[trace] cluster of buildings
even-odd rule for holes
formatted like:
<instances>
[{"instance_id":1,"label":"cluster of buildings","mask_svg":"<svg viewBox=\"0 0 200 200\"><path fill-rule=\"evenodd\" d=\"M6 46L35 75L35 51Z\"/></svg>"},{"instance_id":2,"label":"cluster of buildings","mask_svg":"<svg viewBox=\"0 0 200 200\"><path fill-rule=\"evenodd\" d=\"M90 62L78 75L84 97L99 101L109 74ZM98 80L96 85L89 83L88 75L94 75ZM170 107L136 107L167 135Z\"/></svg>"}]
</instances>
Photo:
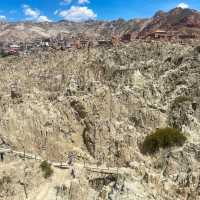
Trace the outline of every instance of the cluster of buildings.
<instances>
[{"instance_id":1,"label":"cluster of buildings","mask_svg":"<svg viewBox=\"0 0 200 200\"><path fill-rule=\"evenodd\" d=\"M1 56L17 55L24 54L29 54L40 51L58 50L77 49L87 48L94 47L105 46L109 47L119 45L120 42L129 42L131 41L131 37L127 35L125 35L121 37L117 36L113 36L109 39L90 39L92 38L77 36L79 37L62 37L60 33L57 37L45 38L41 39L41 38L36 39L32 41L24 42L16 42L4 43L0 43L0 52Z\"/></svg>"},{"instance_id":2,"label":"cluster of buildings","mask_svg":"<svg viewBox=\"0 0 200 200\"><path fill-rule=\"evenodd\" d=\"M184 34L177 31L170 31L160 30L156 30L154 31L153 31L149 33L143 35L139 35L138 38L142 39L153 40L159 40L172 41L176 41L190 39L195 39L198 37L194 34Z\"/></svg>"},{"instance_id":3,"label":"cluster of buildings","mask_svg":"<svg viewBox=\"0 0 200 200\"><path fill-rule=\"evenodd\" d=\"M71 48L81 48L81 45L86 45L77 40L73 39L73 41L70 41L66 39L59 39L58 37L52 38L54 37L50 38L39 38L32 41L24 42L20 42L2 43L0 45L0 52L2 56L15 55L25 54L29 54L40 51L57 50L65 50Z\"/></svg>"},{"instance_id":4,"label":"cluster of buildings","mask_svg":"<svg viewBox=\"0 0 200 200\"><path fill-rule=\"evenodd\" d=\"M114 35L109 39L92 39L85 36L79 35L76 37L63 36L62 34L58 34L57 37L46 38L44 39L39 38L34 40L35 41L23 42L0 43L0 54L3 56L16 55L25 54L29 54L40 51L57 50L78 49L102 46L117 46L121 43L128 43L134 40L142 39L143 40L157 40L172 41L176 41L190 39L196 39L197 37L193 34L181 34L176 31L171 31L157 30L141 35L137 35L131 32L126 33L120 36Z\"/></svg>"}]
</instances>

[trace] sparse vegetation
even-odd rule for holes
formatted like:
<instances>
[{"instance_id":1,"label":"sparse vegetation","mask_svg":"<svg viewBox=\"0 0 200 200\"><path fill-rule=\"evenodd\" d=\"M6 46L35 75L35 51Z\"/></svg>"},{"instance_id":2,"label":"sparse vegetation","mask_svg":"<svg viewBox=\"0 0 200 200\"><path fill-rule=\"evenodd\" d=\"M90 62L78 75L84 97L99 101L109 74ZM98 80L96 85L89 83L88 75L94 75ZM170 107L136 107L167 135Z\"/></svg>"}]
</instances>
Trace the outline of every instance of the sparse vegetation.
<instances>
[{"instance_id":1,"label":"sparse vegetation","mask_svg":"<svg viewBox=\"0 0 200 200\"><path fill-rule=\"evenodd\" d=\"M188 101L193 101L192 97L182 96L180 96L176 98L175 97L174 104L178 104Z\"/></svg>"},{"instance_id":2,"label":"sparse vegetation","mask_svg":"<svg viewBox=\"0 0 200 200\"><path fill-rule=\"evenodd\" d=\"M8 184L11 183L11 178L8 176L3 176L0 180L0 185L3 185L4 183Z\"/></svg>"},{"instance_id":3,"label":"sparse vegetation","mask_svg":"<svg viewBox=\"0 0 200 200\"><path fill-rule=\"evenodd\" d=\"M163 129L158 129L153 133L147 136L146 137L142 145L141 149L143 154L153 154L157 152L160 148L166 148L174 146L182 146L186 140L186 137L178 130L174 128L161 128Z\"/></svg>"},{"instance_id":4,"label":"sparse vegetation","mask_svg":"<svg viewBox=\"0 0 200 200\"><path fill-rule=\"evenodd\" d=\"M44 178L49 178L53 173L53 169L52 169L50 164L46 161L43 161L40 166L40 167L42 170Z\"/></svg>"},{"instance_id":5,"label":"sparse vegetation","mask_svg":"<svg viewBox=\"0 0 200 200\"><path fill-rule=\"evenodd\" d=\"M10 176L2 176L4 177L0 178L0 190L4 190L5 185L7 185L11 183L12 181Z\"/></svg>"},{"instance_id":6,"label":"sparse vegetation","mask_svg":"<svg viewBox=\"0 0 200 200\"><path fill-rule=\"evenodd\" d=\"M198 53L200 53L200 46L196 46L198 47L195 47L195 51Z\"/></svg>"},{"instance_id":7,"label":"sparse vegetation","mask_svg":"<svg viewBox=\"0 0 200 200\"><path fill-rule=\"evenodd\" d=\"M70 104L77 113L80 118L83 119L87 116L87 115L86 111L84 107L80 102L76 101L72 101Z\"/></svg>"}]
</instances>

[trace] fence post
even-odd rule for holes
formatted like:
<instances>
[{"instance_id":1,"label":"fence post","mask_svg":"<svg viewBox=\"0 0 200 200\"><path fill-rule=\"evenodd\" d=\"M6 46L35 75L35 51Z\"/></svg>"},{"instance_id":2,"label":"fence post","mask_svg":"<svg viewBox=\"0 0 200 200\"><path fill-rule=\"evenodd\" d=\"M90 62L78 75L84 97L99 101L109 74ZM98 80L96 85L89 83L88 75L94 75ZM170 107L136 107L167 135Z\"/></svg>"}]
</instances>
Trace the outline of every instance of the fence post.
<instances>
[{"instance_id":1,"label":"fence post","mask_svg":"<svg viewBox=\"0 0 200 200\"><path fill-rule=\"evenodd\" d=\"M25 147L23 145L24 153L24 162L25 160Z\"/></svg>"}]
</instances>

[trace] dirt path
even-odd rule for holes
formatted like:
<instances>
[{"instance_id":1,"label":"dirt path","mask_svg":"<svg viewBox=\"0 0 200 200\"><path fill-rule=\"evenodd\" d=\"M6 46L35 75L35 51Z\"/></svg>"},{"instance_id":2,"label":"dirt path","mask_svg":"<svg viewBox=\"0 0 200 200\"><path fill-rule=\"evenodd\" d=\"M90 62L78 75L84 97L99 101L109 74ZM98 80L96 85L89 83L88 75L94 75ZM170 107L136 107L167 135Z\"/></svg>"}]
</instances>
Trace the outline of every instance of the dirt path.
<instances>
[{"instance_id":1,"label":"dirt path","mask_svg":"<svg viewBox=\"0 0 200 200\"><path fill-rule=\"evenodd\" d=\"M54 169L54 173L52 177L48 180L46 180L46 182L41 184L38 188L32 191L32 193L28 199L29 200L55 200L56 194L56 187L58 187L64 185L69 185L70 183L70 177L69 173L66 172L66 170Z\"/></svg>"},{"instance_id":2,"label":"dirt path","mask_svg":"<svg viewBox=\"0 0 200 200\"><path fill-rule=\"evenodd\" d=\"M50 185L50 183L47 183L43 184L43 185L39 187L38 192L35 192L35 195L32 197L30 197L30 200L34 200L32 199L39 200L45 200L48 195L50 188L51 183Z\"/></svg>"}]
</instances>

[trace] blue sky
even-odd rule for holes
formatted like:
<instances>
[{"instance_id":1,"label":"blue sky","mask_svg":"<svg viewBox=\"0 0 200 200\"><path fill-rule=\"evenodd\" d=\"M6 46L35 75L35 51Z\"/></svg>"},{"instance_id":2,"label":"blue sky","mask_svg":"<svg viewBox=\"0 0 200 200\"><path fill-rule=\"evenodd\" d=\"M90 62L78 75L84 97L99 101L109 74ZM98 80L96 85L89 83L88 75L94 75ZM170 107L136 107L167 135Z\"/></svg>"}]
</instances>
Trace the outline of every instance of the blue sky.
<instances>
[{"instance_id":1,"label":"blue sky","mask_svg":"<svg viewBox=\"0 0 200 200\"><path fill-rule=\"evenodd\" d=\"M98 19L111 20L121 18L127 19L136 18L140 18L151 17L156 11L161 10L167 11L173 8L178 6L185 7L189 7L195 9L200 10L200 0L164 0L147 0L143 1L135 0L7 0L1 2L0 7L0 20L17 21L29 20L38 21L56 21L64 19L75 21L85 20L90 19Z\"/></svg>"}]
</instances>

